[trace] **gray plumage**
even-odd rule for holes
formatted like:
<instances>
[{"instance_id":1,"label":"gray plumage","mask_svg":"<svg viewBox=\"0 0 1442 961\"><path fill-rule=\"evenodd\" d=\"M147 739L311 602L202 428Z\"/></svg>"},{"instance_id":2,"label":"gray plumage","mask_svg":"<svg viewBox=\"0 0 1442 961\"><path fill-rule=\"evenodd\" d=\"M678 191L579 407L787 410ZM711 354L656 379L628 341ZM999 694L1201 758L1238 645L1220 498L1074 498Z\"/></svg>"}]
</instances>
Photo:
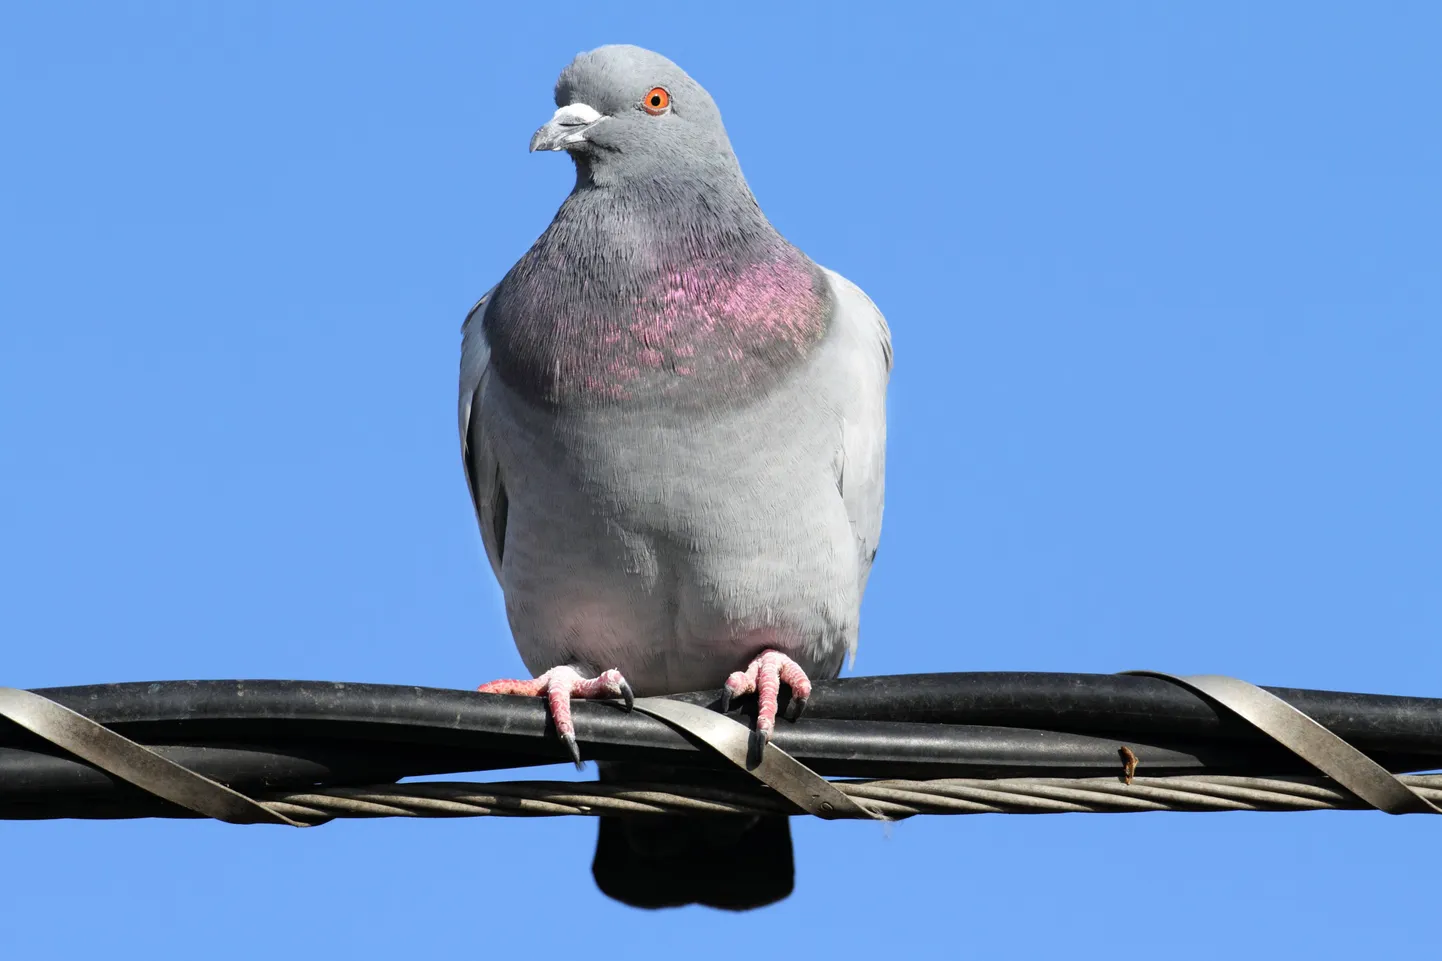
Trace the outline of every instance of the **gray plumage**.
<instances>
[{"instance_id":1,"label":"gray plumage","mask_svg":"<svg viewBox=\"0 0 1442 961\"><path fill-rule=\"evenodd\" d=\"M516 645L532 673L568 664L588 675L617 667L641 696L717 687L766 647L788 653L813 678L833 678L857 643L859 607L880 534L884 483L885 395L892 357L886 321L863 292L840 275L816 266L775 232L749 192L712 99L694 80L661 56L633 47L604 47L575 59L556 84L557 119L536 134L542 145L563 144L577 164L577 183L544 235L471 312L464 325L459 414L465 468L488 558L502 587ZM670 99L656 116L641 101L659 86Z\"/></svg>"}]
</instances>

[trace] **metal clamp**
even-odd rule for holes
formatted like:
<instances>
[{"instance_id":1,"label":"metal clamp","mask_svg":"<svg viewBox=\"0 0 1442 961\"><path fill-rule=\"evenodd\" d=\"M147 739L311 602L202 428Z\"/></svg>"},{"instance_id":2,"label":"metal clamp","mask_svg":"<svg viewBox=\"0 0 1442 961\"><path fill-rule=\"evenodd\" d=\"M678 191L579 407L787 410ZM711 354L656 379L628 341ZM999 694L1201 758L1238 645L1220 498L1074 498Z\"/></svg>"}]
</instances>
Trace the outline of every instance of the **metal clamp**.
<instances>
[{"instance_id":1,"label":"metal clamp","mask_svg":"<svg viewBox=\"0 0 1442 961\"><path fill-rule=\"evenodd\" d=\"M776 746L766 745L757 764L748 764L752 730L728 717L708 709L680 701L655 697L636 699L633 709L663 721L705 743L735 765L812 815L825 819L851 818L885 820L889 819L862 804Z\"/></svg>"},{"instance_id":2,"label":"metal clamp","mask_svg":"<svg viewBox=\"0 0 1442 961\"><path fill-rule=\"evenodd\" d=\"M1121 672L1130 675L1154 677L1174 683L1219 704L1372 806L1389 814L1427 813L1442 814L1442 810L1359 750L1295 707L1260 687L1235 678L1218 675L1176 676L1160 672L1142 670Z\"/></svg>"},{"instance_id":3,"label":"metal clamp","mask_svg":"<svg viewBox=\"0 0 1442 961\"><path fill-rule=\"evenodd\" d=\"M303 827L312 826L290 818L226 786L171 761L161 755L52 700L29 691L0 686L0 717L5 717L85 761L152 794L193 811L223 821L240 824L267 823Z\"/></svg>"}]
</instances>

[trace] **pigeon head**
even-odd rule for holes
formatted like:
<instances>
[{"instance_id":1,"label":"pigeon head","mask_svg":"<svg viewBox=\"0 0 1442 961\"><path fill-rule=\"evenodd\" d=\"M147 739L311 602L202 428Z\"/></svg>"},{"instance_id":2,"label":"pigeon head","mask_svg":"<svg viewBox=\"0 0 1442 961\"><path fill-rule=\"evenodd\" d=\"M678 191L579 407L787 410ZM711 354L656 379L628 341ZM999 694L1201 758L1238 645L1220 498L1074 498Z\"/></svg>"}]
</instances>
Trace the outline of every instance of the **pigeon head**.
<instances>
[{"instance_id":1,"label":"pigeon head","mask_svg":"<svg viewBox=\"0 0 1442 961\"><path fill-rule=\"evenodd\" d=\"M578 56L559 76L554 117L533 136L531 149L565 151L576 161L577 183L544 233L507 274L490 298L484 319L492 365L501 379L527 398L546 405L586 407L620 404L672 409L744 403L791 371L822 339L831 313L830 286L818 267L781 237L765 217L745 182L715 104L708 93L672 61L635 46L607 46Z\"/></svg>"},{"instance_id":2,"label":"pigeon head","mask_svg":"<svg viewBox=\"0 0 1442 961\"><path fill-rule=\"evenodd\" d=\"M739 170L718 109L708 92L672 61L652 51L629 45L609 45L579 55L561 73L555 89L556 114L531 139L530 150L566 151L573 157L583 178L605 185L637 180L649 181L714 177L723 173L739 175Z\"/></svg>"}]
</instances>

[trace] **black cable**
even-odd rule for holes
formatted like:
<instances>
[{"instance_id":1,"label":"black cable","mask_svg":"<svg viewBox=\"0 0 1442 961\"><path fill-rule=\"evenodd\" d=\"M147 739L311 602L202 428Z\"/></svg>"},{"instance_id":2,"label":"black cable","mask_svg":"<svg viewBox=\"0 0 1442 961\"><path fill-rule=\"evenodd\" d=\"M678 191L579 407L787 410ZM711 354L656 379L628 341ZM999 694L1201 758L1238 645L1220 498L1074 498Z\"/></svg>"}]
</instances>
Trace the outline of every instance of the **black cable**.
<instances>
[{"instance_id":1,"label":"black cable","mask_svg":"<svg viewBox=\"0 0 1442 961\"><path fill-rule=\"evenodd\" d=\"M1301 762L1200 697L1159 679L1111 675L1019 673L974 673L852 678L816 683L805 719L778 725L775 743L821 774L848 777L942 777L1085 776L1120 772L1117 750L1123 743L1137 753L1145 774L1309 774ZM54 688L37 691L210 777L246 792L396 781L402 777L530 766L567 760L539 701L432 688L297 681L183 681ZM181 812L76 760L8 722L0 722L0 817L176 815ZM1442 769L1442 700L1269 688L1393 771ZM714 777L712 755L666 725L608 704L577 702L575 716L583 757L694 768L698 777ZM717 691L681 696L683 700L715 707ZM732 710L744 718L755 706L743 701Z\"/></svg>"}]
</instances>

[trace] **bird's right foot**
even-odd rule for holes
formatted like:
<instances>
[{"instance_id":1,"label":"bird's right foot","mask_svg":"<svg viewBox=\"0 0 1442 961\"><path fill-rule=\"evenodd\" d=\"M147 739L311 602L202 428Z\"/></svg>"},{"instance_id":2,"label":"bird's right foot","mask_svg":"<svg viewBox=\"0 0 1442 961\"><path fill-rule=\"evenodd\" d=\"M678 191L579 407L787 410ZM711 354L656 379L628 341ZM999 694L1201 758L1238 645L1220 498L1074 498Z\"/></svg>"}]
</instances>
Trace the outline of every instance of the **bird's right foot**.
<instances>
[{"instance_id":1,"label":"bird's right foot","mask_svg":"<svg viewBox=\"0 0 1442 961\"><path fill-rule=\"evenodd\" d=\"M543 696L547 698L550 714L558 734L565 743L577 767L582 767L571 711L571 698L601 699L622 698L628 712L633 708L634 696L632 688L617 669L608 670L593 678L584 678L572 667L558 666L531 680L505 679L493 681L478 687L477 692L526 696Z\"/></svg>"}]
</instances>

